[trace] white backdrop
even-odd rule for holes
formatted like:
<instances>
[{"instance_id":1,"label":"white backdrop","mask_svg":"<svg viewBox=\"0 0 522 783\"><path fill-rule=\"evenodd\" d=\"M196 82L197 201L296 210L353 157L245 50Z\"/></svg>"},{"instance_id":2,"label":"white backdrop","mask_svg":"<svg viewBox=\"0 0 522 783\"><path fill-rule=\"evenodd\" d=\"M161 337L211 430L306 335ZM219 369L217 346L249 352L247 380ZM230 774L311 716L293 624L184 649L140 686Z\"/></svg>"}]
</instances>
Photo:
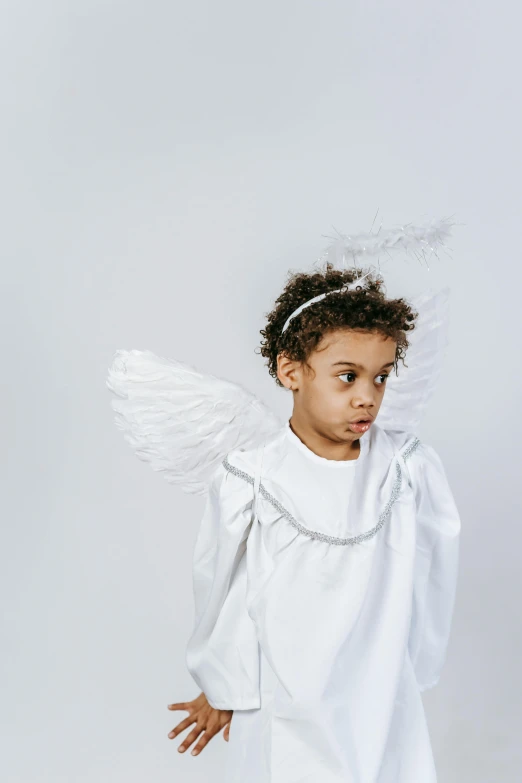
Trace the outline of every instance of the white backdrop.
<instances>
[{"instance_id":1,"label":"white backdrop","mask_svg":"<svg viewBox=\"0 0 522 783\"><path fill-rule=\"evenodd\" d=\"M133 455L113 424L105 373L116 348L146 348L242 383L286 416L292 400L274 384L256 350L265 318L291 269L310 269L333 226L345 231L369 229L378 207L385 225L452 214L460 223L450 244L453 260L444 255L427 271L416 263L384 269L389 295L407 295L452 281L451 343L440 385L419 435L441 455L462 516L461 572L452 638L441 683L424 697L441 783L519 783L522 775L521 733L520 520L520 253L518 242L521 208L520 6L513 0L469 1L267 0L262 3L155 0L3 0L1 6L2 304L3 516L2 520L1 777L7 783L128 783L217 780L228 745L217 736L199 757L176 753L181 740L166 735L187 713L169 713L167 703L194 698L198 692L183 663L193 615L190 561L204 500L174 489Z\"/></svg>"}]
</instances>

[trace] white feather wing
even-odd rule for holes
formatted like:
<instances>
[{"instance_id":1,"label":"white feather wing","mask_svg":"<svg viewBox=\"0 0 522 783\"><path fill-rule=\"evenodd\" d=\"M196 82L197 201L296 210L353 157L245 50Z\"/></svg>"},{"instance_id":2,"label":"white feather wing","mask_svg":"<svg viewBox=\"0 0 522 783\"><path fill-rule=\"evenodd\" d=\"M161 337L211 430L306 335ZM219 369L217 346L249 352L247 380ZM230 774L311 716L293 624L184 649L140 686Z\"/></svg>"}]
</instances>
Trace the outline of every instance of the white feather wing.
<instances>
[{"instance_id":1,"label":"white feather wing","mask_svg":"<svg viewBox=\"0 0 522 783\"><path fill-rule=\"evenodd\" d=\"M444 362L447 347L449 343L449 304L450 288L446 287L438 292L422 294L409 300L410 304L419 314L414 328L408 336L410 344L405 357L406 367L399 360L397 376L393 371L387 380L385 394L376 421L383 429L417 431L425 410L436 389Z\"/></svg>"},{"instance_id":2,"label":"white feather wing","mask_svg":"<svg viewBox=\"0 0 522 783\"><path fill-rule=\"evenodd\" d=\"M215 469L231 449L252 447L281 427L281 422L263 402L238 384L199 371L186 363L158 356L147 350L117 350L114 355L109 370L106 385L115 396L111 401L117 427L123 431L123 436L141 460L148 462L155 471L160 471L170 483L179 485L186 492L197 494L205 492Z\"/></svg>"}]
</instances>

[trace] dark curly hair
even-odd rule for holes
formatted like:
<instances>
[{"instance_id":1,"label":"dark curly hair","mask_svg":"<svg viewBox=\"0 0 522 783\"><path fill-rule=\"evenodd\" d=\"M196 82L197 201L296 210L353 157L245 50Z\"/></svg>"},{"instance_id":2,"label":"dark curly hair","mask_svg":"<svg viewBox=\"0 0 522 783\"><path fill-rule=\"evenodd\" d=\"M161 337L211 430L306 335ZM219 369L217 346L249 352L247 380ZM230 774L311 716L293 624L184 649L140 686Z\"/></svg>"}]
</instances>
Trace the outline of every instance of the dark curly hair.
<instances>
[{"instance_id":1,"label":"dark curly hair","mask_svg":"<svg viewBox=\"0 0 522 783\"><path fill-rule=\"evenodd\" d=\"M308 358L326 334L336 329L350 329L366 332L380 333L393 339L397 343L394 368L396 372L399 358L406 367L404 360L405 352L409 345L406 332L414 328L414 321L418 315L404 299L386 299L383 279L375 268L340 270L328 261L322 270L315 273L289 272L286 285L270 313L265 313L267 324L259 333L265 338L261 344L260 354L266 358L269 372L279 386L283 386L277 375L277 356L281 353L290 359L301 362L308 366ZM364 282L360 289L330 294L292 318L285 332L281 333L284 324L289 315L303 303L320 294L340 288L344 283L350 283L365 275Z\"/></svg>"}]
</instances>

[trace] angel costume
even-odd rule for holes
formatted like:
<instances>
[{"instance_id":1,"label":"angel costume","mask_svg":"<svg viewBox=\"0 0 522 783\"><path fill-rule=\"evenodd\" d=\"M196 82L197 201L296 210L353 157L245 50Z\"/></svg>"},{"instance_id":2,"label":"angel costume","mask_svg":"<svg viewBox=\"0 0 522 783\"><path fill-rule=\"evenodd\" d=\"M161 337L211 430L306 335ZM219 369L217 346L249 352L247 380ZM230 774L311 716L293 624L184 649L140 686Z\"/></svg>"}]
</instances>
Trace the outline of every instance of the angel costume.
<instances>
[{"instance_id":1,"label":"angel costume","mask_svg":"<svg viewBox=\"0 0 522 783\"><path fill-rule=\"evenodd\" d=\"M446 655L457 584L460 518L437 451L416 436L418 425L439 374L447 317L447 290L415 300L420 319L410 341L408 366L398 377L390 376L378 418L360 438L360 452L356 460L332 460L317 455L302 442L287 421L281 422L253 395L237 385L196 371L191 366L144 351L117 351L106 383L119 399L112 401L117 423L138 455L187 491L208 493L193 557L195 621L186 656L188 670L213 707L233 711L225 783L437 783L436 771L420 692L437 684Z\"/></svg>"}]
</instances>

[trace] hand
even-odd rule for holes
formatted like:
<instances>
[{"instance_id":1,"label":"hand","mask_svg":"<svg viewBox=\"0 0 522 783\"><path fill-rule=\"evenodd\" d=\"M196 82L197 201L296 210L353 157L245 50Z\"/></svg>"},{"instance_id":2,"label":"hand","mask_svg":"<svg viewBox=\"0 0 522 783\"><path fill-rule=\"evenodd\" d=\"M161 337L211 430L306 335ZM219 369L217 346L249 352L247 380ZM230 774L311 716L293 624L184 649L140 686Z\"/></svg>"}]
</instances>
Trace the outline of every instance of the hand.
<instances>
[{"instance_id":1,"label":"hand","mask_svg":"<svg viewBox=\"0 0 522 783\"><path fill-rule=\"evenodd\" d=\"M168 705L168 710L186 710L190 715L180 722L167 736L172 739L195 722L195 727L178 748L178 752L183 752L194 742L199 738L197 744L192 751L192 755L196 755L205 747L212 737L224 728L223 738L228 742L233 711L216 709L209 704L204 692L191 702L176 703ZM205 733L200 737L201 732Z\"/></svg>"}]
</instances>

